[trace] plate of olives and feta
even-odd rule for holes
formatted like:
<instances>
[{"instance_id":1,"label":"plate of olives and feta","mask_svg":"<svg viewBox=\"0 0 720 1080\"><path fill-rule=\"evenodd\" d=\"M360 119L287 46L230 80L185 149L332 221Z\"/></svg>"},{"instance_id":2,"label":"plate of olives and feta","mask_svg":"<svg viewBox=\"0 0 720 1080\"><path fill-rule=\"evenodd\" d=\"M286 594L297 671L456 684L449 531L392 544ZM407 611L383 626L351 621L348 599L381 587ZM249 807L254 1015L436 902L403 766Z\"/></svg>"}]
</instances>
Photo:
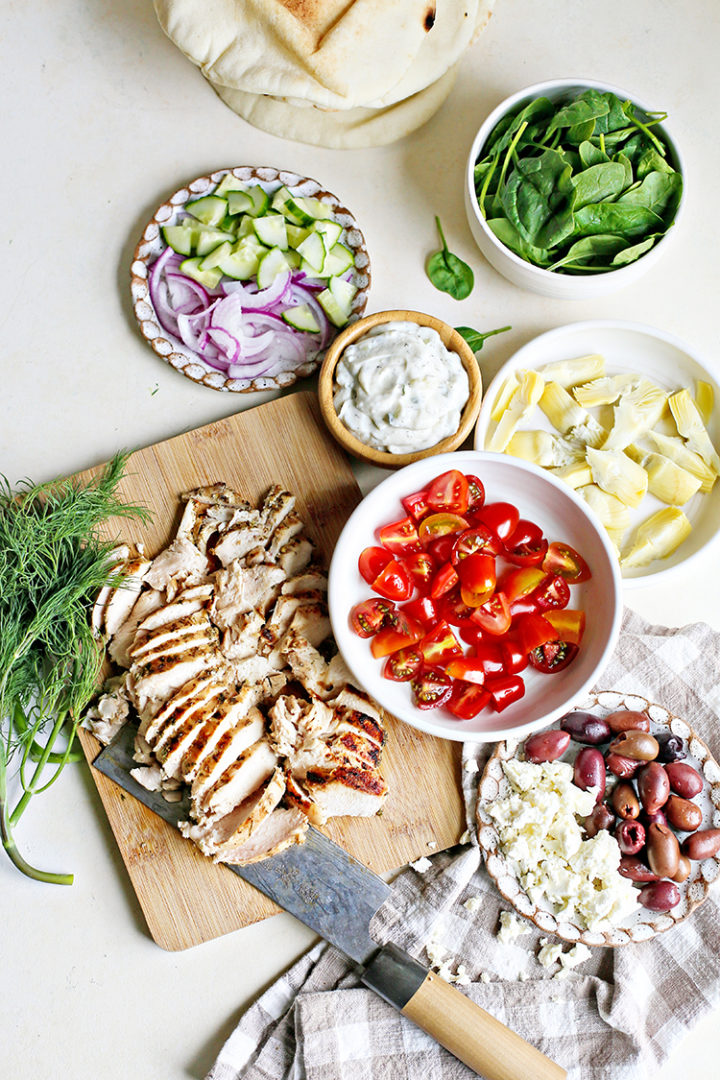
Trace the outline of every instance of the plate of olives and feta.
<instances>
[{"instance_id":1,"label":"plate of olives and feta","mask_svg":"<svg viewBox=\"0 0 720 1080\"><path fill-rule=\"evenodd\" d=\"M720 765L687 721L637 695L606 691L594 693L549 728L523 740L500 743L486 765L479 787L477 810L478 837L488 871L505 899L542 931L591 946L616 946L648 940L689 916L706 898L711 884L720 877Z\"/></svg>"}]
</instances>

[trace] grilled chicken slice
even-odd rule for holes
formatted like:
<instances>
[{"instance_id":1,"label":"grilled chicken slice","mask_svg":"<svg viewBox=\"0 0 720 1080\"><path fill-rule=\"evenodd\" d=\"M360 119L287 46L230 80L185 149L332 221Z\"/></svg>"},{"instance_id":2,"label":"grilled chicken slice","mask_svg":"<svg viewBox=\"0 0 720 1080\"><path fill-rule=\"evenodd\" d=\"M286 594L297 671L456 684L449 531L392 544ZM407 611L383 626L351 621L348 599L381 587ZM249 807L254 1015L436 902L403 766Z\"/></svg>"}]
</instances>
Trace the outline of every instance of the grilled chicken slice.
<instances>
[{"instance_id":1,"label":"grilled chicken slice","mask_svg":"<svg viewBox=\"0 0 720 1080\"><path fill-rule=\"evenodd\" d=\"M195 738L186 748L179 767L179 772L185 782L190 783L194 780L203 764L216 750L225 736L231 734L239 726L243 733L242 738L237 737L234 746L238 754L264 734L264 724L258 710L252 710L252 715L247 703L238 699L235 687L227 687L215 702L215 709L211 717L202 725Z\"/></svg>"},{"instance_id":2,"label":"grilled chicken slice","mask_svg":"<svg viewBox=\"0 0 720 1080\"><path fill-rule=\"evenodd\" d=\"M327 576L317 567L308 566L305 571L287 580L283 583L281 591L282 595L293 595L299 593L308 593L317 591L322 594L327 594L328 582Z\"/></svg>"},{"instance_id":3,"label":"grilled chicken slice","mask_svg":"<svg viewBox=\"0 0 720 1080\"><path fill-rule=\"evenodd\" d=\"M256 654L264 625L263 617L257 610L238 614L230 626L224 629L221 639L221 650L226 657L235 660L246 659Z\"/></svg>"},{"instance_id":4,"label":"grilled chicken slice","mask_svg":"<svg viewBox=\"0 0 720 1080\"><path fill-rule=\"evenodd\" d=\"M259 546L264 546L265 535L263 522L259 518L255 521L244 523L223 533L212 548L213 554L225 568L237 560L242 559Z\"/></svg>"},{"instance_id":5,"label":"grilled chicken slice","mask_svg":"<svg viewBox=\"0 0 720 1080\"><path fill-rule=\"evenodd\" d=\"M146 574L145 579L152 588L165 589L169 596L174 595L183 586L198 583L206 577L209 566L208 560L189 539L182 537L176 539L154 559L150 568Z\"/></svg>"},{"instance_id":6,"label":"grilled chicken slice","mask_svg":"<svg viewBox=\"0 0 720 1080\"><path fill-rule=\"evenodd\" d=\"M112 660L121 667L130 668L131 661L129 650L134 643L138 626L151 613L165 606L166 601L162 592L148 588L140 593L128 617L109 642L108 652Z\"/></svg>"},{"instance_id":7,"label":"grilled chicken slice","mask_svg":"<svg viewBox=\"0 0 720 1080\"><path fill-rule=\"evenodd\" d=\"M277 600L270 616L264 624L259 644L262 651L267 651L272 648L283 638L290 628L294 616L299 608L309 605L313 605L313 611L321 612L321 617L327 621L327 614L324 608L324 598L322 593L316 591L309 593L285 595L280 595Z\"/></svg>"},{"instance_id":8,"label":"grilled chicken slice","mask_svg":"<svg viewBox=\"0 0 720 1080\"><path fill-rule=\"evenodd\" d=\"M239 615L256 609L264 614L274 601L286 576L285 572L279 567L271 564L262 564L249 568L235 562L230 567L218 571L215 575L215 595L211 611L212 618L221 626L229 627Z\"/></svg>"},{"instance_id":9,"label":"grilled chicken slice","mask_svg":"<svg viewBox=\"0 0 720 1080\"><path fill-rule=\"evenodd\" d=\"M149 742L153 742L164 724L173 719L184 708L192 709L202 702L208 694L213 695L215 681L211 672L190 679L174 693L163 702L154 708L148 708L141 717L140 734Z\"/></svg>"},{"instance_id":10,"label":"grilled chicken slice","mask_svg":"<svg viewBox=\"0 0 720 1080\"><path fill-rule=\"evenodd\" d=\"M284 571L287 577L295 576L301 573L309 563L313 552L313 545L306 537L296 536L282 547L278 552L276 560L278 564Z\"/></svg>"},{"instance_id":11,"label":"grilled chicken slice","mask_svg":"<svg viewBox=\"0 0 720 1080\"><path fill-rule=\"evenodd\" d=\"M138 632L145 632L154 630L163 625L204 610L208 605L213 593L213 585L209 583L190 587L177 594L172 603L164 603L161 609L149 613L137 626Z\"/></svg>"},{"instance_id":12,"label":"grilled chicken slice","mask_svg":"<svg viewBox=\"0 0 720 1080\"><path fill-rule=\"evenodd\" d=\"M192 782L191 799L195 818L199 817L198 810L205 805L206 797L210 791L214 790L227 769L249 748L261 740L264 733L264 719L262 713L256 708L251 708L245 717L240 718L229 730L224 732L202 762Z\"/></svg>"},{"instance_id":13,"label":"grilled chicken slice","mask_svg":"<svg viewBox=\"0 0 720 1080\"><path fill-rule=\"evenodd\" d=\"M113 574L122 574L123 582L117 586L106 586L100 591L91 616L92 626L96 634L112 639L129 615L137 600L146 574L152 564L140 550L123 545L117 549L118 561L113 569Z\"/></svg>"},{"instance_id":14,"label":"grilled chicken slice","mask_svg":"<svg viewBox=\"0 0 720 1080\"><path fill-rule=\"evenodd\" d=\"M273 485L267 493L260 508L260 512L263 523L265 540L270 540L276 530L295 507L295 497L279 485Z\"/></svg>"},{"instance_id":15,"label":"grilled chicken slice","mask_svg":"<svg viewBox=\"0 0 720 1080\"><path fill-rule=\"evenodd\" d=\"M154 702L164 702L189 680L203 672L211 672L221 666L222 656L216 646L216 631L212 627L208 630L199 630L195 635L180 639L143 656L133 664L130 673L129 686L132 698L140 714Z\"/></svg>"},{"instance_id":16,"label":"grilled chicken slice","mask_svg":"<svg viewBox=\"0 0 720 1080\"><path fill-rule=\"evenodd\" d=\"M350 815L355 816L374 816L382 807L387 795L387 787L385 781L374 771L340 766L328 772L319 771L309 772L302 782L302 787L312 802L308 817L315 824L324 824L330 817Z\"/></svg>"},{"instance_id":17,"label":"grilled chicken slice","mask_svg":"<svg viewBox=\"0 0 720 1080\"><path fill-rule=\"evenodd\" d=\"M217 855L227 848L244 843L267 816L273 812L285 793L285 781L281 769L277 767L266 783L262 784L235 808L223 817L210 822L193 823L189 822L181 823L180 828L183 834L198 844L205 855Z\"/></svg>"},{"instance_id":18,"label":"grilled chicken slice","mask_svg":"<svg viewBox=\"0 0 720 1080\"><path fill-rule=\"evenodd\" d=\"M266 543L269 560L274 562L281 548L303 532L304 524L294 511L290 511L270 535Z\"/></svg>"},{"instance_id":19,"label":"grilled chicken slice","mask_svg":"<svg viewBox=\"0 0 720 1080\"><path fill-rule=\"evenodd\" d=\"M326 682L328 670L328 664L318 650L299 634L289 633L284 639L282 647L283 654L295 678L311 693L322 698Z\"/></svg>"},{"instance_id":20,"label":"grilled chicken slice","mask_svg":"<svg viewBox=\"0 0 720 1080\"><path fill-rule=\"evenodd\" d=\"M166 655L181 650L194 638L213 641L217 639L216 632L206 612L197 612L165 623L161 623L150 630L138 629L134 645L129 651L131 660L140 664L146 663L149 658L162 654Z\"/></svg>"},{"instance_id":21,"label":"grilled chicken slice","mask_svg":"<svg viewBox=\"0 0 720 1080\"><path fill-rule=\"evenodd\" d=\"M181 767L185 755L204 731L206 723L210 721L218 709L219 702L224 690L223 684L215 684L215 693L209 695L198 705L184 712L176 722L167 724L160 731L152 747L155 755L162 765L165 776L183 779Z\"/></svg>"},{"instance_id":22,"label":"grilled chicken slice","mask_svg":"<svg viewBox=\"0 0 720 1080\"><path fill-rule=\"evenodd\" d=\"M261 738L237 757L221 774L214 784L206 788L201 796L197 795L196 781L191 792L191 804L194 816L199 819L203 816L210 818L224 816L247 797L272 774L278 763L277 756L266 739Z\"/></svg>"},{"instance_id":23,"label":"grilled chicken slice","mask_svg":"<svg viewBox=\"0 0 720 1080\"><path fill-rule=\"evenodd\" d=\"M302 812L295 808L278 808L262 821L243 844L230 846L216 856L214 861L235 865L245 865L256 862L277 854L296 844L303 842L308 828L308 820Z\"/></svg>"}]
</instances>

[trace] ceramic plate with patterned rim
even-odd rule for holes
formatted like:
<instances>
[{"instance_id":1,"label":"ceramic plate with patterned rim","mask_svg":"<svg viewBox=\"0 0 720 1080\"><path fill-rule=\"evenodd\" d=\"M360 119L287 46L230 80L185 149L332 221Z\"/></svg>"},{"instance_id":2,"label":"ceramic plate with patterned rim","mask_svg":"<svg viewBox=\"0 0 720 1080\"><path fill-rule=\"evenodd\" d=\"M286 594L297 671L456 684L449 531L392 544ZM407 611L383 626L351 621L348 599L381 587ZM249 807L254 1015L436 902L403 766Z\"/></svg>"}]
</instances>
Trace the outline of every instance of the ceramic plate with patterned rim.
<instances>
[{"instance_id":1,"label":"ceramic plate with patterned rim","mask_svg":"<svg viewBox=\"0 0 720 1080\"><path fill-rule=\"evenodd\" d=\"M142 335L158 355L182 374L196 382L216 390L236 392L265 391L287 387L316 370L324 354L324 348L308 355L308 360L293 370L276 375L251 378L232 378L203 361L201 357L162 327L151 299L148 281L149 268L167 247L162 235L162 227L177 223L187 202L213 192L223 177L229 173L239 180L260 184L270 195L284 185L295 195L316 198L331 207L333 219L344 228L343 243L353 251L354 261L352 280L357 289L352 305L351 322L361 317L366 307L371 278L369 259L364 239L352 215L340 202L336 196L327 191L316 180L271 167L238 166L231 169L222 169L195 179L171 195L156 211L143 230L142 236L136 247L131 268L131 290L133 307Z\"/></svg>"},{"instance_id":2,"label":"ceramic plate with patterned rim","mask_svg":"<svg viewBox=\"0 0 720 1080\"><path fill-rule=\"evenodd\" d=\"M591 931L575 924L557 920L549 904L541 906L530 899L500 849L498 832L488 810L490 803L509 794L511 788L502 768L504 760L523 759L522 742L514 740L498 744L483 773L479 787L477 809L478 839L485 858L487 870L503 896L519 913L532 921L541 930L570 942L582 942L589 946L617 946L644 941L670 929L694 911L706 898L709 887L720 875L720 854L706 860L693 862L691 875L679 888L681 896L679 904L668 912L659 913L640 908L614 929L603 931ZM686 745L685 763L692 765L705 779L705 788L694 800L704 812L700 829L720 828L720 767L705 744L685 720L675 716L662 706L650 703L644 697L602 690L574 707L604 717L620 709L642 711L650 717L652 733L670 732L684 738ZM561 760L571 763L582 744L571 742L570 747ZM551 727L559 728L560 720Z\"/></svg>"}]
</instances>

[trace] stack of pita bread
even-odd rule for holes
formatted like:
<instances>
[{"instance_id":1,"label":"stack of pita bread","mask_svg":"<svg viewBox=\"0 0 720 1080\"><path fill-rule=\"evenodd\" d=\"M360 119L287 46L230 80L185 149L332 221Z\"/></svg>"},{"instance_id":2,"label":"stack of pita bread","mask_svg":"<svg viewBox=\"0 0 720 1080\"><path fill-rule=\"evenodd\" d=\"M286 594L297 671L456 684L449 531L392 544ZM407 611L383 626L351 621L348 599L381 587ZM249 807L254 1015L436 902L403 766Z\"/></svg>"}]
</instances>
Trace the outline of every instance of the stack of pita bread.
<instances>
[{"instance_id":1,"label":"stack of pita bread","mask_svg":"<svg viewBox=\"0 0 720 1080\"><path fill-rule=\"evenodd\" d=\"M386 144L400 138L424 123L440 107L452 88L461 57L487 23L495 0L154 0L160 24L174 43L202 72L224 102L251 124L282 137L322 146L346 148Z\"/></svg>"}]
</instances>

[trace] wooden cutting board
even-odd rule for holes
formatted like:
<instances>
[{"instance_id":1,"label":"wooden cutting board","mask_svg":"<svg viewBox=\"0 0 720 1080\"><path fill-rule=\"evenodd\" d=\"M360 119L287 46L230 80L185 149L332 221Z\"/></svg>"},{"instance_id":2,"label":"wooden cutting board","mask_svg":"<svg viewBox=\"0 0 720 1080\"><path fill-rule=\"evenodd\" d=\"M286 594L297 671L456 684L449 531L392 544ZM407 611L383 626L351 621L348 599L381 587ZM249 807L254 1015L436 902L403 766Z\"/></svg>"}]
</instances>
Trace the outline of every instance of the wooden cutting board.
<instances>
[{"instance_id":1,"label":"wooden cutting board","mask_svg":"<svg viewBox=\"0 0 720 1080\"><path fill-rule=\"evenodd\" d=\"M297 509L326 567L342 527L361 497L348 461L322 423L314 393L293 394L132 454L119 492L126 501L146 504L153 513L153 523L145 528L111 521L109 535L144 541L148 555L154 555L172 539L181 517L180 492L222 480L255 502L272 483L278 482L297 495ZM251 924L280 910L272 902L224 867L215 865L177 832L97 771L91 770L153 939L166 950L180 950ZM460 790L460 744L426 736L389 717L383 767L390 794L381 815L370 819L336 819L323 828L327 834L379 874L458 842L465 826ZM81 743L90 761L101 747L89 733L81 732ZM80 476L86 480L96 469Z\"/></svg>"}]
</instances>

